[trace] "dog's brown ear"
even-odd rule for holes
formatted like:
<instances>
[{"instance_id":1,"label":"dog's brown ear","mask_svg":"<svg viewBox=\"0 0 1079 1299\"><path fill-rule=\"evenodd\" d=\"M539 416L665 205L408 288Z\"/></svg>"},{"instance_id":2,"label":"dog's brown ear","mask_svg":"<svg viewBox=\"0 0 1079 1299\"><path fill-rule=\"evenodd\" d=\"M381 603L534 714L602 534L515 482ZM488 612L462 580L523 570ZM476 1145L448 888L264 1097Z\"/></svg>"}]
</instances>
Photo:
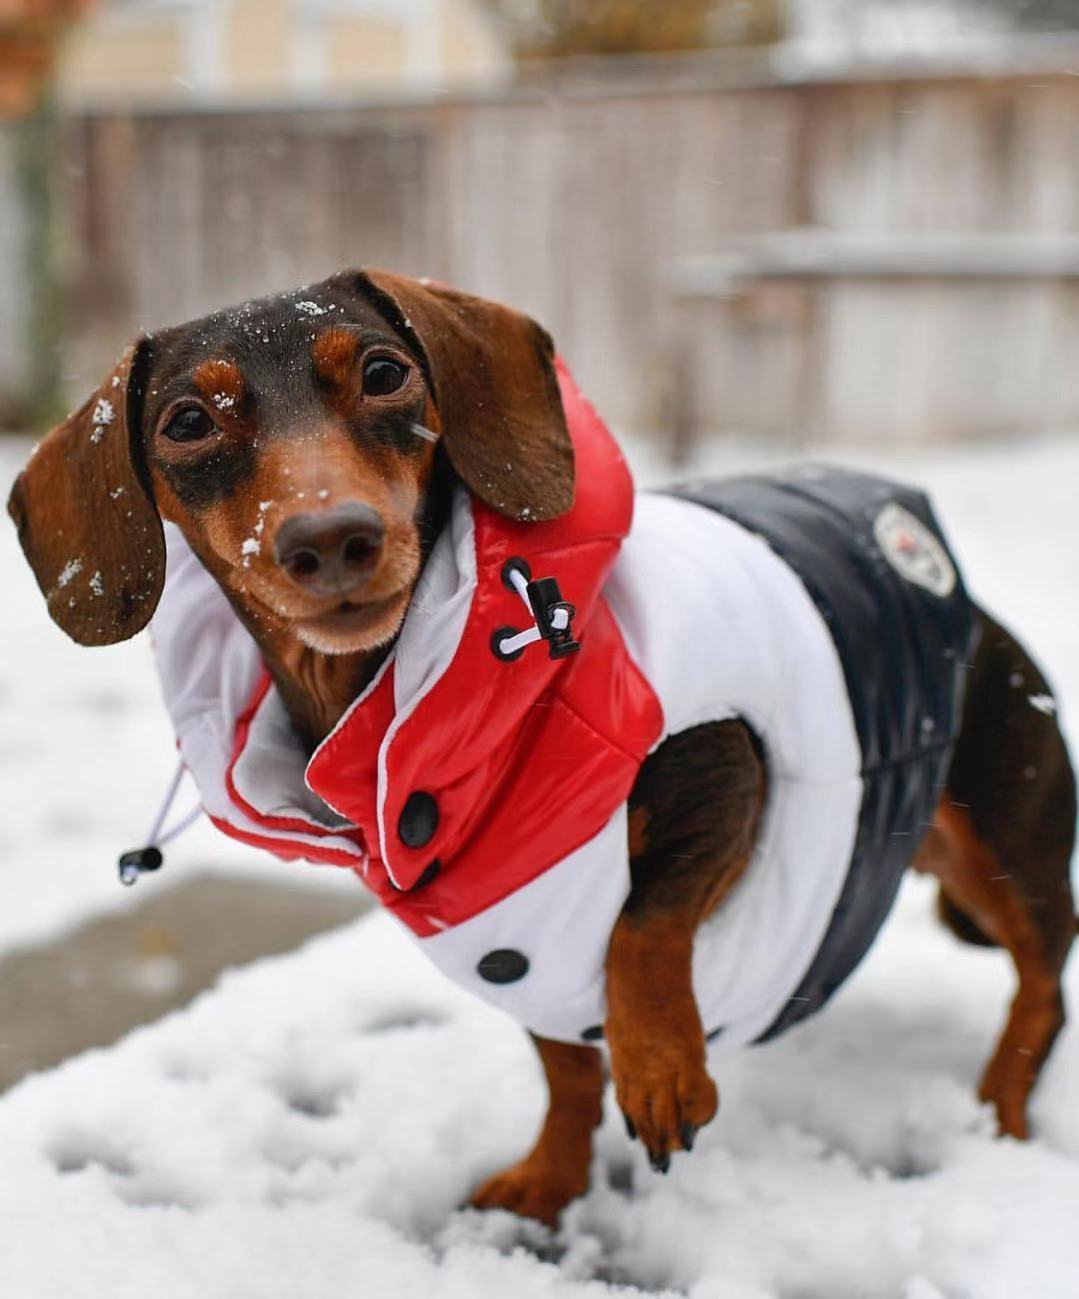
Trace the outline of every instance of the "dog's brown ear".
<instances>
[{"instance_id":1,"label":"dog's brown ear","mask_svg":"<svg viewBox=\"0 0 1079 1299\"><path fill-rule=\"evenodd\" d=\"M131 413L138 405L132 373L142 343L130 347L114 370L85 404L44 439L15 483L8 502L27 559L46 598L51 617L74 641L90 646L111 644L127 639L146 626L157 604L164 581L165 549L161 522L144 475L139 431Z\"/></svg>"},{"instance_id":2,"label":"dog's brown ear","mask_svg":"<svg viewBox=\"0 0 1079 1299\"><path fill-rule=\"evenodd\" d=\"M402 335L410 341L424 363L442 423L443 438L451 465L470 490L500 513L524 522L557 518L572 506L574 497L574 457L556 377L552 339L534 320L505 307L458 291L377 270L364 270L360 275L361 289Z\"/></svg>"}]
</instances>

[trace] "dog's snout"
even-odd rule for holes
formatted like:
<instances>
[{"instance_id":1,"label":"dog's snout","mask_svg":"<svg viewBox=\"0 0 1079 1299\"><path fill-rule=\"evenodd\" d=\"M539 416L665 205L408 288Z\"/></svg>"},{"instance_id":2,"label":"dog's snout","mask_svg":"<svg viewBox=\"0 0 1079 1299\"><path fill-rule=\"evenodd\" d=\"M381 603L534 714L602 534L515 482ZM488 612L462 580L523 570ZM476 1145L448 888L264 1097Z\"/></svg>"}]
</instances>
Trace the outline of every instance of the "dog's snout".
<instances>
[{"instance_id":1,"label":"dog's snout","mask_svg":"<svg viewBox=\"0 0 1079 1299\"><path fill-rule=\"evenodd\" d=\"M274 554L279 565L299 584L319 594L344 594L366 579L375 568L384 540L385 526L380 515L371 506L358 502L348 502L324 513L296 515L285 521L277 532L274 544Z\"/></svg>"}]
</instances>

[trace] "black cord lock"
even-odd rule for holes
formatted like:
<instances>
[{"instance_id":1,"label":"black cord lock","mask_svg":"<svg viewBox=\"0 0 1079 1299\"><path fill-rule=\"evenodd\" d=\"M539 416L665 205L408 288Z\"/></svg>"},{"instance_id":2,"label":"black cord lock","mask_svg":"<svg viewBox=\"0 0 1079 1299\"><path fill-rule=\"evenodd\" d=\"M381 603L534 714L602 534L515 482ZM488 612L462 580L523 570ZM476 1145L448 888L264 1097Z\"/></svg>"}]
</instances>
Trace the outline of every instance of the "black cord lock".
<instances>
[{"instance_id":1,"label":"black cord lock","mask_svg":"<svg viewBox=\"0 0 1079 1299\"><path fill-rule=\"evenodd\" d=\"M576 611L575 606L563 600L557 581L553 578L542 578L529 582L527 589L528 599L540 633L547 642L550 658L558 659L578 651L581 645L573 637L572 621ZM565 613L565 619L555 619L560 610ZM555 622L564 622L564 626L557 627Z\"/></svg>"},{"instance_id":2,"label":"black cord lock","mask_svg":"<svg viewBox=\"0 0 1079 1299\"><path fill-rule=\"evenodd\" d=\"M576 612L574 605L563 600L555 578L532 579L531 568L525 560L515 557L506 561L501 574L504 586L519 595L523 594L535 620L535 627L522 632L511 626L499 627L492 635L491 646L495 656L504 661L511 661L521 656L527 645L542 639L546 641L550 658L559 659L579 650L580 644L573 637L572 620Z\"/></svg>"},{"instance_id":3,"label":"black cord lock","mask_svg":"<svg viewBox=\"0 0 1079 1299\"><path fill-rule=\"evenodd\" d=\"M159 870L163 863L163 853L155 846L151 845L142 848L125 852L118 859L119 876L121 883L129 886L135 884L142 874Z\"/></svg>"}]
</instances>

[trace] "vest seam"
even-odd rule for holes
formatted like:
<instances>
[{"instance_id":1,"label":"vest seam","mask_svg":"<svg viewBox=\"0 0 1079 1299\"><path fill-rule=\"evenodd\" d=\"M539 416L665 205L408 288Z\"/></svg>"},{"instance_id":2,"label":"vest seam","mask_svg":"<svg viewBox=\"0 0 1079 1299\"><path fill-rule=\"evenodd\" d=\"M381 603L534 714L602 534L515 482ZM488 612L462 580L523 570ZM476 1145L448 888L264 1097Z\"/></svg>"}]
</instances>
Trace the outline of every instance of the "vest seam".
<instances>
[{"instance_id":1,"label":"vest seam","mask_svg":"<svg viewBox=\"0 0 1079 1299\"><path fill-rule=\"evenodd\" d=\"M859 774L863 777L870 776L889 771L924 757L936 755L955 745L955 737L942 741L938 741L907 753L889 761L861 768Z\"/></svg>"}]
</instances>

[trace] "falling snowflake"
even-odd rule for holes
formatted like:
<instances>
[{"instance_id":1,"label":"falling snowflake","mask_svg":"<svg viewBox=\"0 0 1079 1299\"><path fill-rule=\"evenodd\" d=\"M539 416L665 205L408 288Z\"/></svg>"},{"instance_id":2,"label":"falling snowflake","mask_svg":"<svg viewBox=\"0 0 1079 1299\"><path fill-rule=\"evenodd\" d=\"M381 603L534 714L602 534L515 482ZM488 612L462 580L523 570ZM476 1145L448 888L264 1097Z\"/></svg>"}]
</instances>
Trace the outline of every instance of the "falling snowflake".
<instances>
[{"instance_id":1,"label":"falling snowflake","mask_svg":"<svg viewBox=\"0 0 1079 1299\"><path fill-rule=\"evenodd\" d=\"M322 307L316 302L309 300L303 300L296 304L297 310L303 314L312 317L317 317L326 314L326 309Z\"/></svg>"},{"instance_id":2,"label":"falling snowflake","mask_svg":"<svg viewBox=\"0 0 1079 1299\"><path fill-rule=\"evenodd\" d=\"M89 580L89 585L92 592L95 597L101 597L104 593L104 588L101 572L96 570Z\"/></svg>"}]
</instances>

